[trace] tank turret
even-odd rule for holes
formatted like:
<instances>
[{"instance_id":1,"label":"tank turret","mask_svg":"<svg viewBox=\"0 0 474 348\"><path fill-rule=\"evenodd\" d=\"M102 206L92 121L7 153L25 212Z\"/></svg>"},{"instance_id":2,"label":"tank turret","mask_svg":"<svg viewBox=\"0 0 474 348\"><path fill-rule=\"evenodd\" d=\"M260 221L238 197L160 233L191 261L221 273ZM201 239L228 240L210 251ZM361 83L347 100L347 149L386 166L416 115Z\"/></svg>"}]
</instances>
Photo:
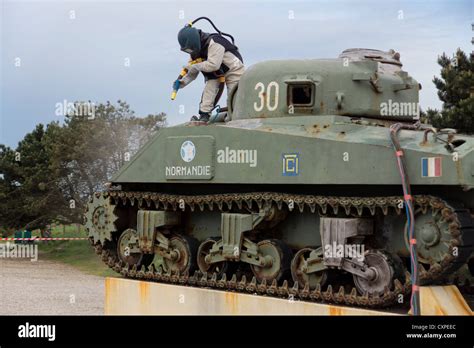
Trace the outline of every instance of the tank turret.
<instances>
[{"instance_id":1,"label":"tank turret","mask_svg":"<svg viewBox=\"0 0 474 348\"><path fill-rule=\"evenodd\" d=\"M262 118L307 115L337 115L373 117L386 119L411 120L419 116L419 83L401 69L400 55L392 50L387 52L365 49L350 49L345 51L336 59L318 59L269 61L258 63L248 69L242 78L237 89L233 95L230 103L232 119Z\"/></svg>"}]
</instances>

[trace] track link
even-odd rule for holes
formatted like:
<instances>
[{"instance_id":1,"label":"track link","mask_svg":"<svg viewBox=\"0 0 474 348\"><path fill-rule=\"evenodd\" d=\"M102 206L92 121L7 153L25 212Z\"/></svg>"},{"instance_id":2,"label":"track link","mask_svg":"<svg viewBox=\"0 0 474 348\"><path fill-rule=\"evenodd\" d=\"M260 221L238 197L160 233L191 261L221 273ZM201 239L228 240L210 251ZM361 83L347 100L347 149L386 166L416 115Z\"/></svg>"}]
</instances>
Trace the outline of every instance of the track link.
<instances>
[{"instance_id":1,"label":"track link","mask_svg":"<svg viewBox=\"0 0 474 348\"><path fill-rule=\"evenodd\" d=\"M314 290L286 280L279 284L275 281L271 284L257 281L255 277L249 280L244 275L239 277L235 274L228 280L225 274L219 280L216 274L208 274L197 271L193 274L180 274L164 273L162 269L157 269L152 265L147 268L127 265L119 260L114 250L99 241L95 241L91 238L91 242L102 259L109 267L128 278L139 279L190 286L204 287L284 298L340 304L344 305L376 308L406 304L411 291L410 273L406 272L404 283L395 279L393 290L386 288L383 295L359 295L355 288L350 289L342 286L335 290L331 284L323 289L319 286ZM400 203L404 199L398 196L384 197L333 197L265 192L203 195L195 196L161 194L153 192L135 192L112 191L99 194L112 198L116 204L121 201L124 206L138 204L139 207L178 211L183 204L192 211L216 210L223 211L235 208L241 209L246 207L250 209L256 205L261 209L274 204L281 210L284 205L290 210L318 212L322 214L337 213L342 210L348 215L355 212L360 216L365 213L373 215L380 209L385 216L393 209L398 215L403 213ZM419 276L421 284L434 284L442 281L461 266L466 263L473 249L474 240L474 226L468 210L454 208L445 201L437 197L421 195L413 197L415 208L420 208L425 214L430 207L435 214L441 214L442 218L449 223L449 231L452 238L449 246L449 250L440 263L436 263L427 270L422 267ZM457 256L452 252L457 248Z\"/></svg>"}]
</instances>

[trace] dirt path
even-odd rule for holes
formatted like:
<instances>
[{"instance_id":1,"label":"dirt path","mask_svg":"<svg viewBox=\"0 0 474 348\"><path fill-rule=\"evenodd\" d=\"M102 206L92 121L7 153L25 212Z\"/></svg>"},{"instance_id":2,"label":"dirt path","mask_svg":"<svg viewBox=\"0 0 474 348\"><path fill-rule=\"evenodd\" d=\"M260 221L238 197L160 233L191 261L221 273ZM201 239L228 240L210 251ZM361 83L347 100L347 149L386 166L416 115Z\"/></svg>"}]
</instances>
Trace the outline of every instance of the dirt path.
<instances>
[{"instance_id":1,"label":"dirt path","mask_svg":"<svg viewBox=\"0 0 474 348\"><path fill-rule=\"evenodd\" d=\"M0 315L102 315L104 310L104 278L86 274L70 266L60 263L40 259L35 262L25 259L0 258Z\"/></svg>"}]
</instances>

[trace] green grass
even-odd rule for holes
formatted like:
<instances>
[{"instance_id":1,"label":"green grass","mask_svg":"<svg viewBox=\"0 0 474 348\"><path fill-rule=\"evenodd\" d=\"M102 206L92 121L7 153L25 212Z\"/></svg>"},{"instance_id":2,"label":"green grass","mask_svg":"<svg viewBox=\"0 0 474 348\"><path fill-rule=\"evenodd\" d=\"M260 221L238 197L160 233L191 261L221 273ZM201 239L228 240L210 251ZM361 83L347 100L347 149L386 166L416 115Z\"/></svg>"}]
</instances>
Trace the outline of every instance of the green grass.
<instances>
[{"instance_id":1,"label":"green grass","mask_svg":"<svg viewBox=\"0 0 474 348\"><path fill-rule=\"evenodd\" d=\"M58 238L61 237L63 238L66 237L87 237L87 232L84 226L82 225L58 225L53 227L52 227L51 231L52 235L50 236ZM33 230L32 232L32 236L35 236L40 237L41 235L40 230Z\"/></svg>"},{"instance_id":2,"label":"green grass","mask_svg":"<svg viewBox=\"0 0 474 348\"><path fill-rule=\"evenodd\" d=\"M102 262L99 255L95 254L94 250L88 240L80 240L78 241L53 241L45 243L41 243L38 248L39 252L39 257L68 264L86 273L87 273L99 276L118 276L118 274L112 270Z\"/></svg>"},{"instance_id":3,"label":"green grass","mask_svg":"<svg viewBox=\"0 0 474 348\"><path fill-rule=\"evenodd\" d=\"M93 248L88 240L72 240L70 241L56 241L40 242L38 248L40 258L61 262L68 264L86 273L101 276L120 276L103 263L99 255L96 254ZM52 229L52 237L88 237L82 225L79 234L76 226L66 226L64 234L62 226L59 226ZM34 235L39 235L39 233L34 233Z\"/></svg>"}]
</instances>

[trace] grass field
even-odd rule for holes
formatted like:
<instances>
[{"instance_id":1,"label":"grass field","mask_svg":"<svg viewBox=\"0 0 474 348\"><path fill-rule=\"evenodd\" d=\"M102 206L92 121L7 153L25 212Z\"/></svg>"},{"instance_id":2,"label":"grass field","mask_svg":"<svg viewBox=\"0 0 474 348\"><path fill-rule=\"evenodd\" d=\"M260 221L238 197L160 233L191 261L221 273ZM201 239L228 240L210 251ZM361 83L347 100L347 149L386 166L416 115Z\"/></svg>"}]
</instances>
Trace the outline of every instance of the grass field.
<instances>
[{"instance_id":1,"label":"grass field","mask_svg":"<svg viewBox=\"0 0 474 348\"><path fill-rule=\"evenodd\" d=\"M110 269L101 261L100 256L95 253L88 240L56 241L40 242L39 247L39 257L68 264L84 272L95 275L102 276L121 276ZM78 227L74 225L64 226L63 225L52 228L52 237L87 237L87 234L83 226ZM34 231L33 236L39 236L39 231Z\"/></svg>"}]
</instances>

